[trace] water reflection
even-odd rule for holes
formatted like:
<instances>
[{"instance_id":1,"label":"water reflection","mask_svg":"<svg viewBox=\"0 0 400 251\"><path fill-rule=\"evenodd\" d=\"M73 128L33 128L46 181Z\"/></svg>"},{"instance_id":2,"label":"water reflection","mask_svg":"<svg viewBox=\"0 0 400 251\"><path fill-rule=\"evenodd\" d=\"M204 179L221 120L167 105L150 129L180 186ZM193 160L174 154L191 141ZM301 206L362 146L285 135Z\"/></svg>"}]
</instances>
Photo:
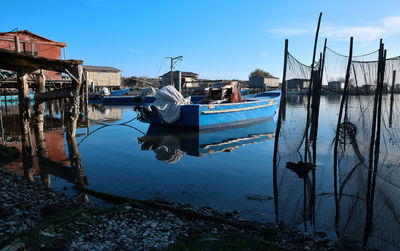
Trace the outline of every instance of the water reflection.
<instances>
[{"instance_id":1,"label":"water reflection","mask_svg":"<svg viewBox=\"0 0 400 251\"><path fill-rule=\"evenodd\" d=\"M191 156L201 157L207 154L213 154L219 152L231 152L240 147L248 144L252 144L266 141L274 138L276 122L272 120L255 124L248 126L215 131L183 131L154 124L150 125L145 136L138 138L138 141L141 145L141 150L152 150L156 155L156 159L170 163L175 163L179 161L185 153Z\"/></svg>"},{"instance_id":2,"label":"water reflection","mask_svg":"<svg viewBox=\"0 0 400 251\"><path fill-rule=\"evenodd\" d=\"M47 187L51 187L51 175L66 180L71 183L81 186L88 186L87 178L84 173L74 134L66 138L68 149L66 152L64 141L64 120L57 115L61 109L62 102L55 102L47 103L47 113L44 114L44 106L39 105L35 105L30 112L33 114L29 131L28 136L30 140L30 150L20 155L18 160L7 164L2 167L22 175L30 181L34 181L34 176L40 176L40 180L43 185ZM8 104L7 109L4 109L2 116L3 122L3 135L1 139L4 145L11 147L12 146L16 147L20 152L23 152L22 148L21 131L19 130L20 120L16 104ZM87 194L78 194L83 200L88 201Z\"/></svg>"}]
</instances>

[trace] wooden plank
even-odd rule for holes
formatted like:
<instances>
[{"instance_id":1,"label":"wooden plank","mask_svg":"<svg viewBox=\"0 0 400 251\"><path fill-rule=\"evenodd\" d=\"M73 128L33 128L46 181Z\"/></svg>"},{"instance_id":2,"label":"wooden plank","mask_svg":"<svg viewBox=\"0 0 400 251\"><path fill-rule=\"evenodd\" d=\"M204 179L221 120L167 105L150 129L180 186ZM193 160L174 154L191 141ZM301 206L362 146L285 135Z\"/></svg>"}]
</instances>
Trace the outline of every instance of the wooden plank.
<instances>
[{"instance_id":1,"label":"wooden plank","mask_svg":"<svg viewBox=\"0 0 400 251\"><path fill-rule=\"evenodd\" d=\"M72 72L73 66L80 65L84 62L81 60L64 60L52 59L30 55L26 55L22 53L7 51L9 50L0 49L0 69L4 69L8 70L19 71L27 73L35 71L39 69L44 69L59 72L65 72L66 69Z\"/></svg>"}]
</instances>

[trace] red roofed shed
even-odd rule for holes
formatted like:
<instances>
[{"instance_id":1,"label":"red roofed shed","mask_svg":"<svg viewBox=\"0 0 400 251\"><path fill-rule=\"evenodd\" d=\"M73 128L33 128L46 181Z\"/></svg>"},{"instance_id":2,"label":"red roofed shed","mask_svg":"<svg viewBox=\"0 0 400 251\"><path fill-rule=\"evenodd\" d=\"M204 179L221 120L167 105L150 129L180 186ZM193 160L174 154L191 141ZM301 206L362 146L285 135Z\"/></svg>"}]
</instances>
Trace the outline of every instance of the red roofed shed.
<instances>
[{"instance_id":1,"label":"red roofed shed","mask_svg":"<svg viewBox=\"0 0 400 251\"><path fill-rule=\"evenodd\" d=\"M32 55L54 59L61 59L61 49L66 47L66 43L57 42L33 33L27 30L21 30L23 31L0 32L0 48L12 51L15 51L15 47L14 38L15 36L19 37L20 43L21 52ZM46 71L45 76L50 80L57 80L61 79L61 73Z\"/></svg>"}]
</instances>

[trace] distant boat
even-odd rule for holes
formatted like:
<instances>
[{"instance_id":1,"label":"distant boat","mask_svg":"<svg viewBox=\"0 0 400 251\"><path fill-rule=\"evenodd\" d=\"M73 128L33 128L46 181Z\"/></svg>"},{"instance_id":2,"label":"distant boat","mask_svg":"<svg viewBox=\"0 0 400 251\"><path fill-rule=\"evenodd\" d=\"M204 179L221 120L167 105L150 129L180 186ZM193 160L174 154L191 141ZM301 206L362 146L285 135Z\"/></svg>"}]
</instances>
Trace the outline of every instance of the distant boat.
<instances>
[{"instance_id":1,"label":"distant boat","mask_svg":"<svg viewBox=\"0 0 400 251\"><path fill-rule=\"evenodd\" d=\"M124 88L126 89L122 89L111 91L108 92L108 88L107 90L107 94L105 95L103 93L102 94L103 90L99 92L89 92L88 95L89 99L99 99L103 96L120 96L126 95L130 88Z\"/></svg>"},{"instance_id":2,"label":"distant boat","mask_svg":"<svg viewBox=\"0 0 400 251\"><path fill-rule=\"evenodd\" d=\"M3 102L7 100L7 102L18 102L19 100L19 99L18 95L8 95L6 96L0 96L0 101L4 101ZM34 99L34 93L30 93L29 95L29 99L32 100Z\"/></svg>"},{"instance_id":3,"label":"distant boat","mask_svg":"<svg viewBox=\"0 0 400 251\"><path fill-rule=\"evenodd\" d=\"M187 131L183 132L175 128L170 128L157 124L151 124L148 129L146 135L137 139L141 146L141 150L153 150L156 154L157 159L165 162L174 163L180 160L184 153L191 156L201 157L208 154L213 154L219 152L231 152L238 148L249 144L253 144L272 140L275 135L276 125L275 120L271 119L250 125L214 131Z\"/></svg>"},{"instance_id":4,"label":"distant boat","mask_svg":"<svg viewBox=\"0 0 400 251\"><path fill-rule=\"evenodd\" d=\"M181 113L178 120L171 122L170 117L176 114L164 114L170 110L176 111L176 108L170 109L167 107L168 103L160 105L163 110L156 109L154 104L148 108L144 107L140 109L141 120L152 124L162 124L173 127L183 127L198 130L205 130L244 125L267 120L273 116L280 101L281 91L275 91L265 92L242 100L241 96L234 82L230 84L215 88L210 89L209 93L204 100L196 104L180 104L177 111Z\"/></svg>"}]
</instances>

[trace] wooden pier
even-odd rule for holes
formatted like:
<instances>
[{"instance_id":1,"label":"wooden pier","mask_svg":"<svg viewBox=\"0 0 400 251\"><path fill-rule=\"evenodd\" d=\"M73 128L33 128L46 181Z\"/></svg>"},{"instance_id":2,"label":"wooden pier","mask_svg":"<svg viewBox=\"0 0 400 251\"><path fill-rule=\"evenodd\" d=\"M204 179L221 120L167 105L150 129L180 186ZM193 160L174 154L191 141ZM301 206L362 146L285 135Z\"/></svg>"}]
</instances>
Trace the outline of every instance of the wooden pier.
<instances>
[{"instance_id":1,"label":"wooden pier","mask_svg":"<svg viewBox=\"0 0 400 251\"><path fill-rule=\"evenodd\" d=\"M87 89L82 87L82 60L64 60L52 59L31 55L21 52L18 36L14 38L16 51L11 51L0 49L0 69L16 72L16 79L12 81L0 81L0 91L12 88L17 89L22 145L22 154L24 166L24 170L28 170L34 151L39 158L39 163L45 161L47 158L43 129L44 131L44 112L45 108L44 101L61 100L64 105L64 113L65 131L68 144L69 157L71 162L71 166L73 170L82 170L81 159L78 150L75 138L77 123L81 107L81 90ZM63 73L69 75L72 80L56 80L50 81L46 79L44 72L46 70ZM33 110L35 114L31 115L31 101L29 97L30 89L35 92ZM30 123L32 119L35 137L31 137ZM37 149L32 149L34 144ZM47 89L46 86L53 86Z\"/></svg>"}]
</instances>

